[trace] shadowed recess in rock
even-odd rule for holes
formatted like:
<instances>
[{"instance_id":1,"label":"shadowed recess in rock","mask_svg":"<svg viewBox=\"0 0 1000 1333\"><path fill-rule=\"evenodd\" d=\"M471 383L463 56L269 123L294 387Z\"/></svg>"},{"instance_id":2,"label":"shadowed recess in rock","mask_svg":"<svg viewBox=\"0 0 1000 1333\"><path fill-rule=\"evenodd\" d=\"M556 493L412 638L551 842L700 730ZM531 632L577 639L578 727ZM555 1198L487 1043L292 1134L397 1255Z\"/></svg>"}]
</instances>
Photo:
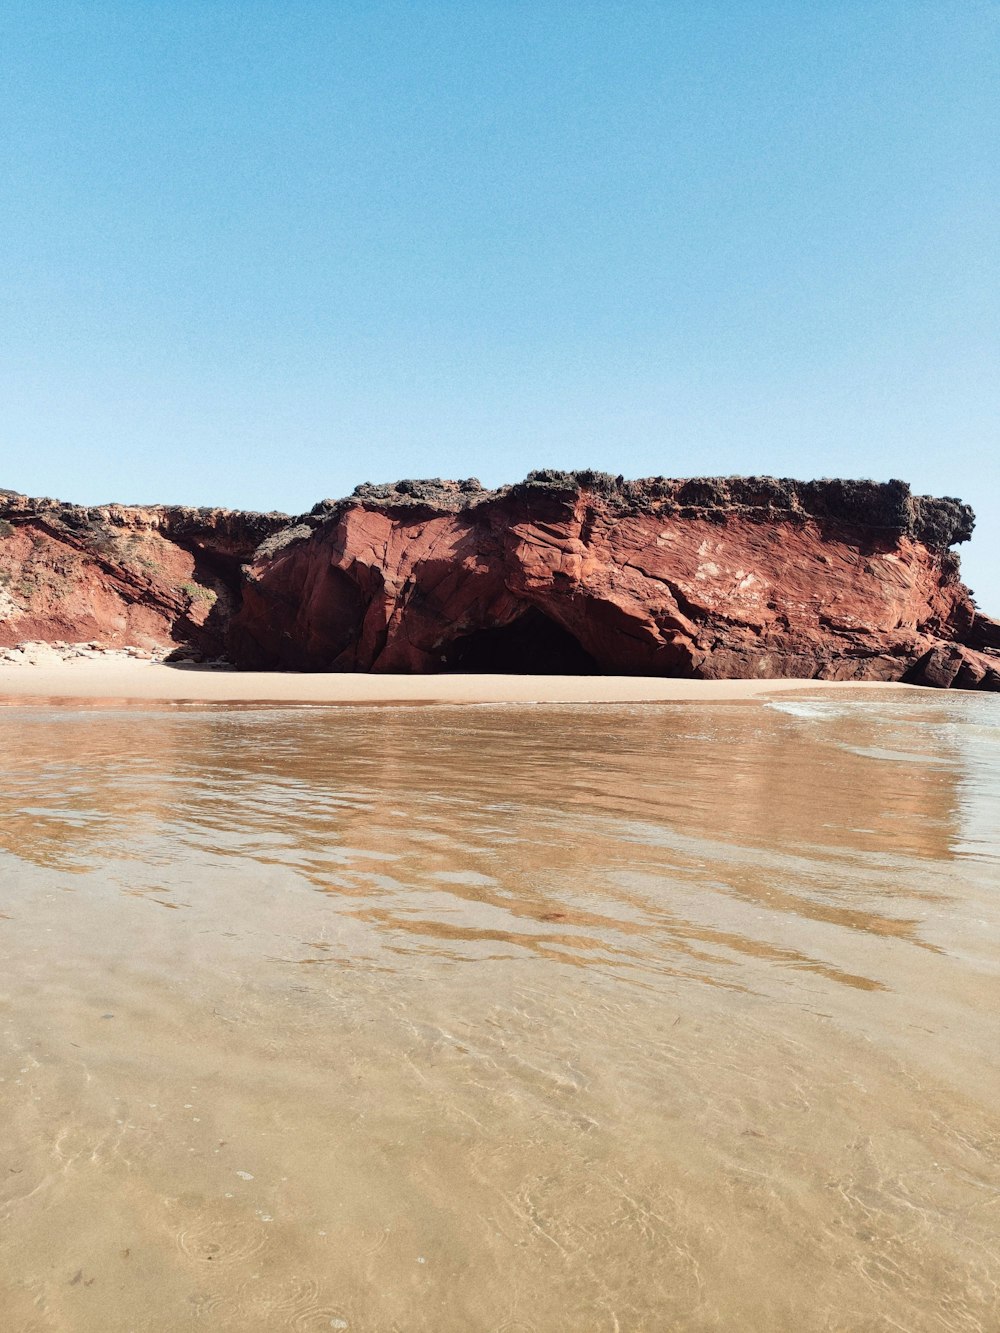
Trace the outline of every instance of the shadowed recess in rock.
<instances>
[{"instance_id":1,"label":"shadowed recess in rock","mask_svg":"<svg viewBox=\"0 0 1000 1333\"><path fill-rule=\"evenodd\" d=\"M597 663L571 634L535 608L530 608L507 625L479 630L456 638L445 646L441 656L442 670L475 673L589 675L598 673Z\"/></svg>"}]
</instances>

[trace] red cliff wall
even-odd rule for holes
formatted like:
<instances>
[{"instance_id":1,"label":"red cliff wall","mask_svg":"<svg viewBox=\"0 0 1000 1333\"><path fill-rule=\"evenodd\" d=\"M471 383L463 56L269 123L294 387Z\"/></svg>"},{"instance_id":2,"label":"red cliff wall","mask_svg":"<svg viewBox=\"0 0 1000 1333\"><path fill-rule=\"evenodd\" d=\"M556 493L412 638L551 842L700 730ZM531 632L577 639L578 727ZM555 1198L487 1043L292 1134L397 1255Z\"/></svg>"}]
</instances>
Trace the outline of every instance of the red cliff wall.
<instances>
[{"instance_id":1,"label":"red cliff wall","mask_svg":"<svg viewBox=\"0 0 1000 1333\"><path fill-rule=\"evenodd\" d=\"M227 651L240 667L387 672L474 670L626 673L714 678L751 676L913 681L941 686L1000 689L1000 626L977 614L950 547L972 533L972 510L955 500L912 496L904 483L795 482L761 478L626 481L601 474L545 472L493 493L474 483L415 482L360 487L349 500L323 503L300 519L217 510L115 506L87 509L0 492L0 646L29 638Z\"/></svg>"},{"instance_id":2,"label":"red cliff wall","mask_svg":"<svg viewBox=\"0 0 1000 1333\"><path fill-rule=\"evenodd\" d=\"M971 533L972 511L955 501L914 498L902 483L794 483L751 479L630 483L595 474L540 474L523 485L492 494L472 484L409 483L387 488L362 487L350 501L319 507L297 528L266 543L248 570L242 605L230 628L230 644L238 661L252 666L379 672L423 672L454 669L558 670L719 678L760 676L915 681L996 688L1000 658L982 650L985 622L975 611L948 546Z\"/></svg>"},{"instance_id":3,"label":"red cliff wall","mask_svg":"<svg viewBox=\"0 0 1000 1333\"><path fill-rule=\"evenodd\" d=\"M188 645L205 652L223 651L229 621L240 600L241 567L266 535L287 523L286 515L246 515L229 511L111 505L87 508L0 491L0 647L27 640L81 642L95 640L107 647L130 645L154 649Z\"/></svg>"}]
</instances>

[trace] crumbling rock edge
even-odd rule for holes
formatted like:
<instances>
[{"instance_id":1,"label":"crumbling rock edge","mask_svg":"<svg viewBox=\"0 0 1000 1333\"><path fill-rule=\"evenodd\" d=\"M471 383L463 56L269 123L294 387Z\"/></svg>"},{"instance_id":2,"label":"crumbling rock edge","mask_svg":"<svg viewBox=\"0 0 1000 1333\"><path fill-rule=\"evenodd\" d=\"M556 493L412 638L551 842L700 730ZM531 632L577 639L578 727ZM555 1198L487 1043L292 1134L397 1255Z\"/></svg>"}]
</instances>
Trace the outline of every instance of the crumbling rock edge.
<instances>
[{"instance_id":1,"label":"crumbling rock edge","mask_svg":"<svg viewBox=\"0 0 1000 1333\"><path fill-rule=\"evenodd\" d=\"M100 641L110 647L183 648L212 655L225 650L238 666L261 669L409 672L498 670L674 676L902 680L942 687L1000 689L1000 625L977 612L951 549L973 533L973 510L956 498L915 496L904 481L800 481L762 477L628 480L599 472L541 470L514 485L490 491L477 481L412 480L357 487L349 498L321 502L301 517L181 506L76 506L0 490L0 646L24 640Z\"/></svg>"},{"instance_id":2,"label":"crumbling rock edge","mask_svg":"<svg viewBox=\"0 0 1000 1333\"><path fill-rule=\"evenodd\" d=\"M456 482L433 479L358 486L347 500L321 502L310 513L326 516L356 502L394 507L426 506L437 511L455 511L509 496L525 496L538 491L559 494L590 493L616 513L674 515L746 513L766 521L778 516L823 518L902 533L941 549L970 539L975 522L972 507L955 498L914 496L906 482L893 480L886 483L840 479L805 482L767 476L672 479L658 477L635 480L591 470L567 471L544 469L531 472L523 482L493 491L481 486L477 478Z\"/></svg>"}]
</instances>

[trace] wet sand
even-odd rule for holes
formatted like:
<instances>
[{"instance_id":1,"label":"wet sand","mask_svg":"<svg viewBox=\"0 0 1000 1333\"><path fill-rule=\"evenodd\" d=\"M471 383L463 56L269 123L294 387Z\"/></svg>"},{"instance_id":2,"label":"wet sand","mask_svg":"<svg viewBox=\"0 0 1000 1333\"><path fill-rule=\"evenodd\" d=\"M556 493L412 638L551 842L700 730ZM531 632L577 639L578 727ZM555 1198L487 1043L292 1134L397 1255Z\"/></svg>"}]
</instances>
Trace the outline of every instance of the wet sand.
<instances>
[{"instance_id":1,"label":"wet sand","mask_svg":"<svg viewBox=\"0 0 1000 1333\"><path fill-rule=\"evenodd\" d=\"M510 708L16 704L0 710L0 1317L16 1333L330 1333L995 1333L1000 1324L1000 1077L995 1054L1000 992L1000 710L992 697L921 691L819 689L755 700Z\"/></svg>"},{"instance_id":2,"label":"wet sand","mask_svg":"<svg viewBox=\"0 0 1000 1333\"><path fill-rule=\"evenodd\" d=\"M789 679L702 681L640 677L455 674L425 675L389 675L358 673L240 672L110 658L106 660L58 661L43 665L0 665L0 698L58 698L199 701L203 702L422 703L598 703L745 700L781 690L809 688L836 691L867 689L897 691L917 688L895 684L877 686Z\"/></svg>"}]
</instances>

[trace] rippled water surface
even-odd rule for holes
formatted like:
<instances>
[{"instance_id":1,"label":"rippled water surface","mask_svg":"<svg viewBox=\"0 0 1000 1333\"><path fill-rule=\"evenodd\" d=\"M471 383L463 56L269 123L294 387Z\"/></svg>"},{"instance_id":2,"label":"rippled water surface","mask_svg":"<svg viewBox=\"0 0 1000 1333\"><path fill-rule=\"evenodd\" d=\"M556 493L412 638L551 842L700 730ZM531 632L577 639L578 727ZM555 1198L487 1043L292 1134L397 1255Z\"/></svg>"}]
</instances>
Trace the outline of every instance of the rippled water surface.
<instances>
[{"instance_id":1,"label":"rippled water surface","mask_svg":"<svg viewBox=\"0 0 1000 1333\"><path fill-rule=\"evenodd\" d=\"M466 708L14 707L0 709L0 1328L35 1333L172 1333L176 1330L561 1331L995 1331L1000 1329L1000 702L989 697L866 692L786 695L769 703Z\"/></svg>"}]
</instances>

